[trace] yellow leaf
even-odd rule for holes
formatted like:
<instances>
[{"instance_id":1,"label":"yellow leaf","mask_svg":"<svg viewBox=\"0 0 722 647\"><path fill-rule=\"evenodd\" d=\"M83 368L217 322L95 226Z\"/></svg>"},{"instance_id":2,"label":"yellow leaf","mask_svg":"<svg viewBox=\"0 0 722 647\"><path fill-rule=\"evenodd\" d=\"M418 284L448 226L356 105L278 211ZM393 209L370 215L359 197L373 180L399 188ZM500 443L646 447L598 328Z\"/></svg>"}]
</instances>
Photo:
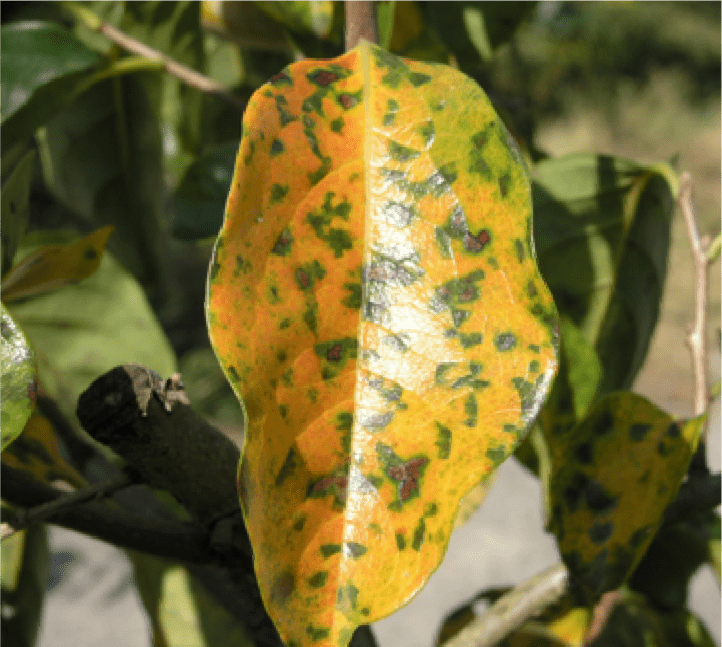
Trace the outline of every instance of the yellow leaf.
<instances>
[{"instance_id":1,"label":"yellow leaf","mask_svg":"<svg viewBox=\"0 0 722 647\"><path fill-rule=\"evenodd\" d=\"M55 289L80 280L93 274L98 269L106 242L113 230L114 226L104 226L71 245L49 245L30 254L8 272L2 282L2 300L7 302Z\"/></svg>"},{"instance_id":2,"label":"yellow leaf","mask_svg":"<svg viewBox=\"0 0 722 647\"><path fill-rule=\"evenodd\" d=\"M355 627L389 615L416 594L443 558L461 498L494 470L522 440L545 397L556 366L556 311L536 266L531 238L531 199L526 170L514 144L483 92L471 79L448 67L405 60L364 42L336 60L295 62L254 93L244 117L243 135L223 225L208 276L207 316L214 349L246 412L247 429L239 476L240 498L254 552L256 570L265 604L287 645L346 645Z\"/></svg>"}]
</instances>

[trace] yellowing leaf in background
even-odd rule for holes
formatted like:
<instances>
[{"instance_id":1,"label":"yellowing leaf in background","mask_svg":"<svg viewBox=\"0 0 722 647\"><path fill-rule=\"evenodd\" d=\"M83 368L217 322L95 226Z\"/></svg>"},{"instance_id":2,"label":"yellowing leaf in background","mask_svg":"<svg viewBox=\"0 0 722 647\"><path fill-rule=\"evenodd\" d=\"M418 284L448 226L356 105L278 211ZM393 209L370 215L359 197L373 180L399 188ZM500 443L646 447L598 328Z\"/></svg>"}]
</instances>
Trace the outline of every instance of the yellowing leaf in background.
<instances>
[{"instance_id":1,"label":"yellowing leaf in background","mask_svg":"<svg viewBox=\"0 0 722 647\"><path fill-rule=\"evenodd\" d=\"M516 148L479 86L459 72L441 65L407 61L365 43L335 60L295 62L253 95L244 118L243 135L225 218L209 274L207 313L212 341L223 368L246 408L247 431L238 485L264 602L287 645L346 645L356 627L389 615L416 594L443 558L461 498L495 469L522 440L543 401L556 366L556 311L536 266L531 238L530 182Z\"/></svg>"}]
</instances>

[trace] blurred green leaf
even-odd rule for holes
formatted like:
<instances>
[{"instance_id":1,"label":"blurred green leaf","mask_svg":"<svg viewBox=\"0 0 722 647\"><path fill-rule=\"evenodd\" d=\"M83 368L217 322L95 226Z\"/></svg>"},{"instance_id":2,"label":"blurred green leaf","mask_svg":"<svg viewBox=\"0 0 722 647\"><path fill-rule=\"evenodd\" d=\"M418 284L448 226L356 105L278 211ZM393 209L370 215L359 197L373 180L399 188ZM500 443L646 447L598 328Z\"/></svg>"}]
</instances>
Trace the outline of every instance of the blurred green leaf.
<instances>
[{"instance_id":1,"label":"blurred green leaf","mask_svg":"<svg viewBox=\"0 0 722 647\"><path fill-rule=\"evenodd\" d=\"M206 57L200 21L200 2L186 0L179 2L155 1L129 2L124 4L126 9L121 24L123 30L140 41L193 69L203 73L206 69ZM172 129L182 148L197 154L204 144L203 117L205 97L201 91L182 83L171 74L164 74L162 78L161 95L158 100L164 127Z\"/></svg>"},{"instance_id":2,"label":"blurred green leaf","mask_svg":"<svg viewBox=\"0 0 722 647\"><path fill-rule=\"evenodd\" d=\"M116 366L129 362L144 365L164 376L172 375L177 369L174 354L139 284L107 251L93 276L74 284L12 304L8 308L31 340L37 357L39 381L46 392L56 399L64 412L73 420L78 397L96 378ZM67 238L58 233L27 237L27 245L35 242L41 244L67 242Z\"/></svg>"},{"instance_id":3,"label":"blurred green leaf","mask_svg":"<svg viewBox=\"0 0 722 647\"><path fill-rule=\"evenodd\" d=\"M720 515L712 510L704 513L699 513L687 520L660 529L642 560L630 579L630 587L646 595L651 602L662 609L682 608L686 604L689 580L702 565L713 562L716 553L716 564L719 565Z\"/></svg>"},{"instance_id":4,"label":"blurred green leaf","mask_svg":"<svg viewBox=\"0 0 722 647\"><path fill-rule=\"evenodd\" d=\"M451 3L434 1L419 3L426 14L426 21L438 34L446 46L455 56L461 69L467 73L476 70L483 64L491 60L495 48L509 40L518 26L534 7L535 2L505 2L501 3L483 2L473 2L465 0Z\"/></svg>"},{"instance_id":5,"label":"blurred green leaf","mask_svg":"<svg viewBox=\"0 0 722 647\"><path fill-rule=\"evenodd\" d=\"M26 229L28 217L28 206L35 156L35 151L31 149L24 153L3 184L1 195L1 219L0 223L2 244L1 253L1 264L3 277L11 266L20 240Z\"/></svg>"},{"instance_id":6,"label":"blurred green leaf","mask_svg":"<svg viewBox=\"0 0 722 647\"><path fill-rule=\"evenodd\" d=\"M227 198L239 145L238 141L234 140L217 146L195 160L188 168L173 196L174 210L174 219L172 225L172 235L184 240L195 240L216 235L222 223Z\"/></svg>"},{"instance_id":7,"label":"blurred green leaf","mask_svg":"<svg viewBox=\"0 0 722 647\"><path fill-rule=\"evenodd\" d=\"M1 388L2 396L0 412L1 418L0 431L3 450L16 438L21 434L35 404L36 390L36 364L35 355L24 333L2 303L0 307L1 315L1 344L2 370Z\"/></svg>"},{"instance_id":8,"label":"blurred green leaf","mask_svg":"<svg viewBox=\"0 0 722 647\"><path fill-rule=\"evenodd\" d=\"M253 643L242 625L214 600L205 590L183 567L152 556L128 551L134 568L136 583L141 600L149 617L153 634L153 644L168 647L215 647L221 645L232 645L236 647L253 647Z\"/></svg>"},{"instance_id":9,"label":"blurred green leaf","mask_svg":"<svg viewBox=\"0 0 722 647\"><path fill-rule=\"evenodd\" d=\"M685 610L671 612L655 610L641 595L632 593L626 595L614 607L600 635L591 643L589 647L714 647L715 643L703 623L691 613Z\"/></svg>"},{"instance_id":10,"label":"blurred green leaf","mask_svg":"<svg viewBox=\"0 0 722 647\"><path fill-rule=\"evenodd\" d=\"M696 448L704 417L676 422L644 398L628 392L618 392L601 398L576 427L549 442L552 464L550 495L551 509L550 529L554 532L564 562L591 599L619 586L625 581L642 558L660 525L666 508L675 497Z\"/></svg>"},{"instance_id":11,"label":"blurred green leaf","mask_svg":"<svg viewBox=\"0 0 722 647\"><path fill-rule=\"evenodd\" d=\"M25 257L3 277L2 286L3 299L6 303L61 287L88 277L97 270L108 238L113 230L113 226L107 226L93 232L72 245L51 245L41 248Z\"/></svg>"},{"instance_id":12,"label":"blurred green leaf","mask_svg":"<svg viewBox=\"0 0 722 647\"><path fill-rule=\"evenodd\" d=\"M418 2L404 1L395 3L393 29L388 47L390 51L413 59L439 62L449 64L449 53L435 31L431 29L425 20Z\"/></svg>"},{"instance_id":13,"label":"blurred green leaf","mask_svg":"<svg viewBox=\"0 0 722 647\"><path fill-rule=\"evenodd\" d=\"M388 49L393 34L397 2L394 0L379 0L376 4L378 30L379 36L379 44L383 49Z\"/></svg>"},{"instance_id":14,"label":"blurred green leaf","mask_svg":"<svg viewBox=\"0 0 722 647\"><path fill-rule=\"evenodd\" d=\"M201 21L204 28L243 47L279 52L286 52L291 50L291 44L284 30L279 28L278 23L273 19L254 2L232 2L221 0L202 0L201 5Z\"/></svg>"},{"instance_id":15,"label":"blurred green leaf","mask_svg":"<svg viewBox=\"0 0 722 647\"><path fill-rule=\"evenodd\" d=\"M95 85L72 105L49 122L38 140L45 183L52 194L60 203L96 226L111 224L117 228L109 246L144 285L157 285L162 282L162 235L160 225L160 214L164 189L162 170L160 126L143 81L159 80L156 74L135 74L101 81Z\"/></svg>"},{"instance_id":16,"label":"blurred green leaf","mask_svg":"<svg viewBox=\"0 0 722 647\"><path fill-rule=\"evenodd\" d=\"M667 165L645 166L619 158L583 153L577 153L540 162L533 172L534 236L539 265L543 276L550 288L561 315L566 316L579 328L602 362L603 373L598 394L629 388L643 363L658 316L666 273L672 215L675 207L676 173Z\"/></svg>"},{"instance_id":17,"label":"blurred green leaf","mask_svg":"<svg viewBox=\"0 0 722 647\"><path fill-rule=\"evenodd\" d=\"M33 132L64 107L70 104L83 84L101 63L102 58L78 40L68 31L59 25L40 21L29 21L3 25L0 29L0 54L3 69L0 84L0 119L3 131L2 146L3 153L17 142L31 136Z\"/></svg>"},{"instance_id":18,"label":"blurred green leaf","mask_svg":"<svg viewBox=\"0 0 722 647\"><path fill-rule=\"evenodd\" d=\"M315 0L305 1L287 0L282 2L258 0L254 3L271 17L292 31L311 34L320 39L329 38L333 24L334 2L330 0Z\"/></svg>"},{"instance_id":19,"label":"blurred green leaf","mask_svg":"<svg viewBox=\"0 0 722 647\"><path fill-rule=\"evenodd\" d=\"M3 611L1 627L1 640L3 644L15 647L33 647L36 642L42 611L50 564L50 553L46 527L40 524L36 524L4 540L2 544L2 599Z\"/></svg>"}]
</instances>

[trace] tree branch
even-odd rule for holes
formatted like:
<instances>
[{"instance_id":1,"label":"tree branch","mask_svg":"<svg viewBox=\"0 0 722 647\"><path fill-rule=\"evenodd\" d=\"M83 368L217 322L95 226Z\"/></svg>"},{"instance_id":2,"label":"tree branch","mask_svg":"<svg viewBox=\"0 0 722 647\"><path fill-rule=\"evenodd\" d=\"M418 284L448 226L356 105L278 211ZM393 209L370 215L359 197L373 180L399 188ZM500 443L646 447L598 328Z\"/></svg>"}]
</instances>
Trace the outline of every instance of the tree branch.
<instances>
[{"instance_id":1,"label":"tree branch","mask_svg":"<svg viewBox=\"0 0 722 647\"><path fill-rule=\"evenodd\" d=\"M559 599L569 590L569 576L566 567L560 563L549 568L519 585L497 600L483 615L472 622L452 638L444 643L442 647L491 647L511 633L528 619Z\"/></svg>"},{"instance_id":2,"label":"tree branch","mask_svg":"<svg viewBox=\"0 0 722 647\"><path fill-rule=\"evenodd\" d=\"M372 0L347 0L344 4L345 10L345 23L346 27L345 40L345 45L346 51L354 48L362 38L374 44L378 44L379 40L376 10L376 3Z\"/></svg>"},{"instance_id":3,"label":"tree branch","mask_svg":"<svg viewBox=\"0 0 722 647\"><path fill-rule=\"evenodd\" d=\"M678 201L685 221L691 246L695 272L695 305L693 326L688 336L687 343L691 352L694 376L694 412L696 416L707 413L709 400L709 392L707 370L707 353L706 324L708 269L714 255L710 255L709 243L700 239L695 209L693 201L693 177L686 172L681 175ZM707 422L705 421L702 432L701 445L706 444Z\"/></svg>"},{"instance_id":4,"label":"tree branch","mask_svg":"<svg viewBox=\"0 0 722 647\"><path fill-rule=\"evenodd\" d=\"M208 538L205 530L181 522L155 519L151 521L132 514L107 502L94 501L76 504L70 507L56 503L68 498L63 492L38 481L22 470L3 465L0 474L0 484L4 500L15 506L28 509L26 514L32 517L34 508L43 510L42 520L90 535L118 546L182 561L203 563L217 559L208 549ZM11 520L10 526L15 527Z\"/></svg>"},{"instance_id":5,"label":"tree branch","mask_svg":"<svg viewBox=\"0 0 722 647\"><path fill-rule=\"evenodd\" d=\"M245 103L240 99L229 92L219 83L208 77L182 64L168 56L148 46L111 25L103 21L89 9L73 2L64 2L61 6L67 10L90 30L100 33L122 48L147 59L154 60L161 62L165 71L179 79L184 83L210 95L217 97L242 113L245 108Z\"/></svg>"}]
</instances>

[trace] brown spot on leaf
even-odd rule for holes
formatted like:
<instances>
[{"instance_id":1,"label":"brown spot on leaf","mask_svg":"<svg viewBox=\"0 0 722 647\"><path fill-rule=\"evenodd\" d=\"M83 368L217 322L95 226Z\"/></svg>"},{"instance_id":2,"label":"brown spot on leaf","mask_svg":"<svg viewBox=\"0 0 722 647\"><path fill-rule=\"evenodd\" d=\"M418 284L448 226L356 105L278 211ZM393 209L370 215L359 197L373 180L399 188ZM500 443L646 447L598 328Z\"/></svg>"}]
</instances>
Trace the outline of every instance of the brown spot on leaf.
<instances>
[{"instance_id":1,"label":"brown spot on leaf","mask_svg":"<svg viewBox=\"0 0 722 647\"><path fill-rule=\"evenodd\" d=\"M342 94L338 97L341 104L345 109L349 109L357 105L357 99L351 95L347 94Z\"/></svg>"},{"instance_id":2,"label":"brown spot on leaf","mask_svg":"<svg viewBox=\"0 0 722 647\"><path fill-rule=\"evenodd\" d=\"M464 244L466 251L473 253L480 253L487 246L491 239L489 231L483 228L477 235L473 235L471 232L467 232L464 239Z\"/></svg>"},{"instance_id":3,"label":"brown spot on leaf","mask_svg":"<svg viewBox=\"0 0 722 647\"><path fill-rule=\"evenodd\" d=\"M342 348L340 344L336 344L328 349L326 357L330 361L337 361L341 359L342 353Z\"/></svg>"},{"instance_id":4,"label":"brown spot on leaf","mask_svg":"<svg viewBox=\"0 0 722 647\"><path fill-rule=\"evenodd\" d=\"M277 577L272 584L270 596L272 602L277 603L284 604L292 594L295 586L295 581L293 573L289 571L285 571Z\"/></svg>"},{"instance_id":5,"label":"brown spot on leaf","mask_svg":"<svg viewBox=\"0 0 722 647\"><path fill-rule=\"evenodd\" d=\"M320 86L324 87L329 85L340 78L337 74L327 70L319 70L308 77L316 84Z\"/></svg>"},{"instance_id":6,"label":"brown spot on leaf","mask_svg":"<svg viewBox=\"0 0 722 647\"><path fill-rule=\"evenodd\" d=\"M269 78L269 82L274 85L279 84L283 82L291 82L291 79L285 72L281 72Z\"/></svg>"},{"instance_id":7,"label":"brown spot on leaf","mask_svg":"<svg viewBox=\"0 0 722 647\"><path fill-rule=\"evenodd\" d=\"M390 467L388 471L389 476L394 480L399 482L399 497L401 501L405 501L418 491L418 481L421 476L422 470L429 461L424 457L410 459L407 463L398 464Z\"/></svg>"}]
</instances>

